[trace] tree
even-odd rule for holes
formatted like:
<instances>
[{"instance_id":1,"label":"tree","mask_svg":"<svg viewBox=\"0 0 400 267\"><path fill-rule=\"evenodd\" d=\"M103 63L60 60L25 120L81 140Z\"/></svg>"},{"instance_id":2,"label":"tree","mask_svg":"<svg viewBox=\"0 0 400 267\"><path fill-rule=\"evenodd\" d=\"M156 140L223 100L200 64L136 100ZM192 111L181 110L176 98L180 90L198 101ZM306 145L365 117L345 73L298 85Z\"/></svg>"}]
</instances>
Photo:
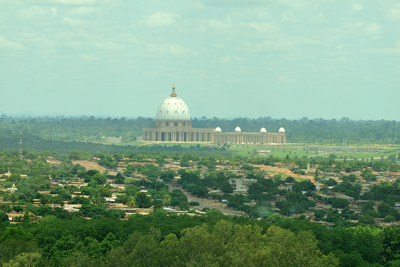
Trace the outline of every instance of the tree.
<instances>
[{"instance_id":1,"label":"tree","mask_svg":"<svg viewBox=\"0 0 400 267\"><path fill-rule=\"evenodd\" d=\"M179 210L188 210L189 208L189 202L187 201L181 201L178 205Z\"/></svg>"},{"instance_id":2,"label":"tree","mask_svg":"<svg viewBox=\"0 0 400 267\"><path fill-rule=\"evenodd\" d=\"M14 182L21 181L21 179L22 179L20 174L14 173L13 173L7 178L7 182L8 181Z\"/></svg>"},{"instance_id":3,"label":"tree","mask_svg":"<svg viewBox=\"0 0 400 267\"><path fill-rule=\"evenodd\" d=\"M112 195L110 189L104 186L102 186L97 189L97 190L100 196L103 197L111 197Z\"/></svg>"},{"instance_id":4,"label":"tree","mask_svg":"<svg viewBox=\"0 0 400 267\"><path fill-rule=\"evenodd\" d=\"M386 227L382 229L382 237L383 251L383 255L385 259L385 262L391 262L389 261L399 260L400 250L400 228L396 228Z\"/></svg>"},{"instance_id":5,"label":"tree","mask_svg":"<svg viewBox=\"0 0 400 267\"><path fill-rule=\"evenodd\" d=\"M129 197L128 198L126 202L126 205L130 208L134 208L136 203L135 202L135 198L131 196Z\"/></svg>"},{"instance_id":6,"label":"tree","mask_svg":"<svg viewBox=\"0 0 400 267\"><path fill-rule=\"evenodd\" d=\"M361 206L363 212L366 212L368 210L374 210L375 202L371 200L369 202L365 203Z\"/></svg>"},{"instance_id":7,"label":"tree","mask_svg":"<svg viewBox=\"0 0 400 267\"><path fill-rule=\"evenodd\" d=\"M251 198L256 200L260 200L263 196L264 191L264 187L259 184L261 183L254 183L249 186L248 193Z\"/></svg>"},{"instance_id":8,"label":"tree","mask_svg":"<svg viewBox=\"0 0 400 267\"><path fill-rule=\"evenodd\" d=\"M172 197L171 196L167 191L162 191L161 194L162 202L164 207L170 205Z\"/></svg>"},{"instance_id":9,"label":"tree","mask_svg":"<svg viewBox=\"0 0 400 267\"><path fill-rule=\"evenodd\" d=\"M102 206L104 203L104 198L99 194L101 193L97 193L91 198L91 202L95 205L98 206Z\"/></svg>"},{"instance_id":10,"label":"tree","mask_svg":"<svg viewBox=\"0 0 400 267\"><path fill-rule=\"evenodd\" d=\"M171 170L167 170L169 171L162 171L160 174L160 179L161 179L166 183L170 182L174 177L175 176L175 172ZM181 163L182 165L182 162Z\"/></svg>"},{"instance_id":11,"label":"tree","mask_svg":"<svg viewBox=\"0 0 400 267\"><path fill-rule=\"evenodd\" d=\"M383 203L378 204L377 208L380 213L384 215L385 214L387 214L392 212L395 210L387 203L381 202Z\"/></svg>"},{"instance_id":12,"label":"tree","mask_svg":"<svg viewBox=\"0 0 400 267\"><path fill-rule=\"evenodd\" d=\"M90 158L90 154L82 151L78 151L74 150L76 151L71 151L68 155L68 159L73 160L83 160L88 159Z\"/></svg>"},{"instance_id":13,"label":"tree","mask_svg":"<svg viewBox=\"0 0 400 267\"><path fill-rule=\"evenodd\" d=\"M343 209L349 206L349 202L346 199L336 198L332 204L333 209L334 208L338 208Z\"/></svg>"},{"instance_id":14,"label":"tree","mask_svg":"<svg viewBox=\"0 0 400 267\"><path fill-rule=\"evenodd\" d=\"M38 266L41 258L41 254L38 252L25 252L18 255L13 259L8 262L3 264L4 267L18 267L27 266L25 267L34 266Z\"/></svg>"},{"instance_id":15,"label":"tree","mask_svg":"<svg viewBox=\"0 0 400 267\"><path fill-rule=\"evenodd\" d=\"M285 180L285 183L295 183L296 181L292 176L288 176Z\"/></svg>"},{"instance_id":16,"label":"tree","mask_svg":"<svg viewBox=\"0 0 400 267\"><path fill-rule=\"evenodd\" d=\"M325 183L325 185L330 186L336 186L337 185L337 181L335 179L332 178L328 179Z\"/></svg>"},{"instance_id":17,"label":"tree","mask_svg":"<svg viewBox=\"0 0 400 267\"><path fill-rule=\"evenodd\" d=\"M384 219L384 222L391 222L396 221L396 218L394 216L390 215L386 215Z\"/></svg>"},{"instance_id":18,"label":"tree","mask_svg":"<svg viewBox=\"0 0 400 267\"><path fill-rule=\"evenodd\" d=\"M226 180L222 182L221 185L221 191L224 193L230 194L228 193L233 193L233 186Z\"/></svg>"},{"instance_id":19,"label":"tree","mask_svg":"<svg viewBox=\"0 0 400 267\"><path fill-rule=\"evenodd\" d=\"M125 182L125 177L122 176L121 173L117 173L116 177L115 175L114 183L119 184L124 184Z\"/></svg>"},{"instance_id":20,"label":"tree","mask_svg":"<svg viewBox=\"0 0 400 267\"><path fill-rule=\"evenodd\" d=\"M103 174L99 173L97 173L93 175L91 179L91 181L93 181L98 185L105 184L106 182L106 178Z\"/></svg>"},{"instance_id":21,"label":"tree","mask_svg":"<svg viewBox=\"0 0 400 267\"><path fill-rule=\"evenodd\" d=\"M273 226L268 229L266 234L267 244L270 248L267 252L270 258L269 265L272 266L338 266L338 260L332 255L326 256L322 254L317 245L317 241L312 233L313 232L301 232L296 235L292 231L282 229L278 227Z\"/></svg>"},{"instance_id":22,"label":"tree","mask_svg":"<svg viewBox=\"0 0 400 267\"><path fill-rule=\"evenodd\" d=\"M72 194L80 189L76 186L74 185L67 185L66 187L65 185L65 190L70 194Z\"/></svg>"},{"instance_id":23,"label":"tree","mask_svg":"<svg viewBox=\"0 0 400 267\"><path fill-rule=\"evenodd\" d=\"M362 174L363 178L367 181L375 181L377 180L375 175L373 174L372 174L371 170L367 169L365 169Z\"/></svg>"},{"instance_id":24,"label":"tree","mask_svg":"<svg viewBox=\"0 0 400 267\"><path fill-rule=\"evenodd\" d=\"M181 259L178 254L179 246L178 248L179 243L176 235L174 234L170 234L165 237L165 238L160 244L160 259L159 259L164 265L165 266L178 266L183 264Z\"/></svg>"},{"instance_id":25,"label":"tree","mask_svg":"<svg viewBox=\"0 0 400 267\"><path fill-rule=\"evenodd\" d=\"M340 255L339 254L340 266L347 267L362 266L366 266L366 262L363 259L360 253L356 251L354 251L350 253L344 253Z\"/></svg>"},{"instance_id":26,"label":"tree","mask_svg":"<svg viewBox=\"0 0 400 267\"><path fill-rule=\"evenodd\" d=\"M364 226L356 226L358 227L348 229L354 232L354 236L351 241L353 251L358 251L362 255L363 259L371 263L380 263L383 258L383 249L381 231L380 229L367 226L363 227Z\"/></svg>"},{"instance_id":27,"label":"tree","mask_svg":"<svg viewBox=\"0 0 400 267\"><path fill-rule=\"evenodd\" d=\"M15 258L15 256L25 252L29 253L36 252L40 249L37 246L36 242L31 239L32 237L23 232L22 228L17 229L6 229L3 233L1 238L0 249L0 258L3 263ZM16 262L23 261L23 256L20 258L16 259ZM17 265L10 265L13 266L19 266ZM31 257L27 255L27 258Z\"/></svg>"},{"instance_id":28,"label":"tree","mask_svg":"<svg viewBox=\"0 0 400 267\"><path fill-rule=\"evenodd\" d=\"M324 210L315 210L314 212L314 216L315 220L322 220L324 217L326 213Z\"/></svg>"},{"instance_id":29,"label":"tree","mask_svg":"<svg viewBox=\"0 0 400 267\"><path fill-rule=\"evenodd\" d=\"M146 193L142 192L138 192L136 196L136 204L137 204L139 208L148 208L150 207L150 203L151 201L150 197L148 197Z\"/></svg>"},{"instance_id":30,"label":"tree","mask_svg":"<svg viewBox=\"0 0 400 267\"><path fill-rule=\"evenodd\" d=\"M374 217L370 216L363 216L365 217L361 217L359 221L360 223L369 224L375 224L375 222Z\"/></svg>"},{"instance_id":31,"label":"tree","mask_svg":"<svg viewBox=\"0 0 400 267\"><path fill-rule=\"evenodd\" d=\"M13 208L14 211L18 213L23 211L23 208L19 205L14 205Z\"/></svg>"}]
</instances>

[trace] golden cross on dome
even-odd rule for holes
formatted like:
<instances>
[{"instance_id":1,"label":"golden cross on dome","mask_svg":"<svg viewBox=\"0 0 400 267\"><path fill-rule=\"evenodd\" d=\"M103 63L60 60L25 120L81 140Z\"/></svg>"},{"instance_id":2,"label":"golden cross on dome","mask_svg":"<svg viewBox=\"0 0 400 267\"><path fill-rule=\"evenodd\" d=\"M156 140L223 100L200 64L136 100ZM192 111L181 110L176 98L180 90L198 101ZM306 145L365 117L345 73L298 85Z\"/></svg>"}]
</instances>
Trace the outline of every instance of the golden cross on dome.
<instances>
[{"instance_id":1,"label":"golden cross on dome","mask_svg":"<svg viewBox=\"0 0 400 267\"><path fill-rule=\"evenodd\" d=\"M177 97L177 94L175 92L175 87L173 82L172 91L172 92L170 96L173 97Z\"/></svg>"}]
</instances>

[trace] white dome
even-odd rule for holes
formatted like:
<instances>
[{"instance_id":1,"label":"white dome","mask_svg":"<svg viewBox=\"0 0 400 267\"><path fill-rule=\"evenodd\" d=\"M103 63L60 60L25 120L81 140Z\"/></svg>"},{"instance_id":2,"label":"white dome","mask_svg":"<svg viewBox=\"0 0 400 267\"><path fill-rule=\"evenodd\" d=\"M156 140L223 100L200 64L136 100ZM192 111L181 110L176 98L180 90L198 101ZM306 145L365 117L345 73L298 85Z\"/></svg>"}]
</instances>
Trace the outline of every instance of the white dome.
<instances>
[{"instance_id":1,"label":"white dome","mask_svg":"<svg viewBox=\"0 0 400 267\"><path fill-rule=\"evenodd\" d=\"M235 132L241 132L241 128L239 126L235 128Z\"/></svg>"},{"instance_id":2,"label":"white dome","mask_svg":"<svg viewBox=\"0 0 400 267\"><path fill-rule=\"evenodd\" d=\"M260 129L260 133L267 133L267 131L264 127Z\"/></svg>"},{"instance_id":3,"label":"white dome","mask_svg":"<svg viewBox=\"0 0 400 267\"><path fill-rule=\"evenodd\" d=\"M215 132L219 133L223 131L222 130L220 127L216 127Z\"/></svg>"},{"instance_id":4,"label":"white dome","mask_svg":"<svg viewBox=\"0 0 400 267\"><path fill-rule=\"evenodd\" d=\"M187 105L186 104L182 99L176 96L171 96L167 98L166 98L157 111L156 120L190 120L190 112Z\"/></svg>"},{"instance_id":5,"label":"white dome","mask_svg":"<svg viewBox=\"0 0 400 267\"><path fill-rule=\"evenodd\" d=\"M285 129L282 127L281 127L278 132L281 133L285 133Z\"/></svg>"}]
</instances>

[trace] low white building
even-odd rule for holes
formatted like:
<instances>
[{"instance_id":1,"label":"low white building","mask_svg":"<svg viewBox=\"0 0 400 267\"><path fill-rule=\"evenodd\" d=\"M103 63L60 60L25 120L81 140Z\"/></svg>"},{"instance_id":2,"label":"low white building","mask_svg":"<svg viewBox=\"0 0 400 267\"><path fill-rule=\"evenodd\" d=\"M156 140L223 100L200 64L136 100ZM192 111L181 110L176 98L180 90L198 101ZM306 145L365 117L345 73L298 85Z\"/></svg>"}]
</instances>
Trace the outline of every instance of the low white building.
<instances>
[{"instance_id":1,"label":"low white building","mask_svg":"<svg viewBox=\"0 0 400 267\"><path fill-rule=\"evenodd\" d=\"M239 179L230 179L229 181L232 186L233 186L234 192L239 193L247 193L248 190L250 185L257 182L257 180L255 179L250 179L243 178Z\"/></svg>"}]
</instances>

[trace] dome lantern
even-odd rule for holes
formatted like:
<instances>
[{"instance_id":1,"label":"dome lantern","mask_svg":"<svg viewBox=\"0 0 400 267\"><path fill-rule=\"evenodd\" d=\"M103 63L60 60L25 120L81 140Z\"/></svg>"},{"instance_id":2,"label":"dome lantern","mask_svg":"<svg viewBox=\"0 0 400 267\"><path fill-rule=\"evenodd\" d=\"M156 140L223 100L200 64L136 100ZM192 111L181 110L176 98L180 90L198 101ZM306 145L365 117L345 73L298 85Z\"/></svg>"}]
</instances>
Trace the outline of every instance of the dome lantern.
<instances>
[{"instance_id":1,"label":"dome lantern","mask_svg":"<svg viewBox=\"0 0 400 267\"><path fill-rule=\"evenodd\" d=\"M172 88L172 92L170 96L173 97L177 97L177 94L175 92L175 87L173 84Z\"/></svg>"}]
</instances>

